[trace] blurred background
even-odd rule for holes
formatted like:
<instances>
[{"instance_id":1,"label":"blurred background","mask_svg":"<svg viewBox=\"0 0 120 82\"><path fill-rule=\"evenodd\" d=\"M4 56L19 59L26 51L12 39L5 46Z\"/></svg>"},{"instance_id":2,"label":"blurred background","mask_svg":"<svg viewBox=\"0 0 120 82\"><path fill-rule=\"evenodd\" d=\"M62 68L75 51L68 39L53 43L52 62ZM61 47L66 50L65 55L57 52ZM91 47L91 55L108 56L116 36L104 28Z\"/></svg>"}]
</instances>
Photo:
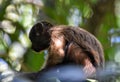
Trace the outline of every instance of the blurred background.
<instances>
[{"instance_id":1,"label":"blurred background","mask_svg":"<svg viewBox=\"0 0 120 82\"><path fill-rule=\"evenodd\" d=\"M31 45L30 41L28 37L29 32L32 26L33 25L38 21L45 20L57 25L62 24L74 26L78 26L87 30L96 36L103 46L105 55L105 59L106 61L110 61L118 63L119 66L120 62L120 0L0 0L0 72L10 69L18 71L33 72L40 70L40 69L44 62L46 52L37 53L33 51L30 49Z\"/></svg>"}]
</instances>

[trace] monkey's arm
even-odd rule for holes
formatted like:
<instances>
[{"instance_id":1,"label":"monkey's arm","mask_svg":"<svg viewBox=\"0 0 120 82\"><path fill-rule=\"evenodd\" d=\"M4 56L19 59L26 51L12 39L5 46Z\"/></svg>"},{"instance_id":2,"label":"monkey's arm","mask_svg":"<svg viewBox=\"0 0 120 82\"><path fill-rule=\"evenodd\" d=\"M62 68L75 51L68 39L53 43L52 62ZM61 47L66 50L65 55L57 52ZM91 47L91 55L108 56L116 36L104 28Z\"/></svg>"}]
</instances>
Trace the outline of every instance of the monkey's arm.
<instances>
[{"instance_id":1,"label":"monkey's arm","mask_svg":"<svg viewBox=\"0 0 120 82\"><path fill-rule=\"evenodd\" d=\"M65 40L63 36L61 34L60 37L58 33L58 36L55 32L55 35L53 32L51 43L50 42L51 45L49 49L49 51L48 55L49 53L46 65L47 68L54 66L57 64L61 63L63 61L65 53L64 49L65 47Z\"/></svg>"}]
</instances>

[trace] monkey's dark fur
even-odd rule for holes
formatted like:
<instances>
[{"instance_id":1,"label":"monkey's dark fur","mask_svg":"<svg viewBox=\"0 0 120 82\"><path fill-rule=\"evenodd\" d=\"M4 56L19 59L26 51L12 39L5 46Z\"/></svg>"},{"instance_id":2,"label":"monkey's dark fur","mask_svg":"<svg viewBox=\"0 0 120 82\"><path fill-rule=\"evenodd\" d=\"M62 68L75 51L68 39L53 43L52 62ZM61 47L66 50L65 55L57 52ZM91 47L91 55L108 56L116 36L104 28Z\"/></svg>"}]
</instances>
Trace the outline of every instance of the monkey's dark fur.
<instances>
[{"instance_id":1,"label":"monkey's dark fur","mask_svg":"<svg viewBox=\"0 0 120 82\"><path fill-rule=\"evenodd\" d=\"M88 76L94 73L95 73L97 68L102 68L104 65L104 56L102 47L99 41L91 34L83 29L78 27L68 26L62 25L54 26L48 22L42 21L43 22L39 22L33 26L30 32L29 37L32 43L32 49L38 52L45 49L48 49L48 58L46 62L46 66L43 68L48 68L53 67L57 65L60 65L71 64L83 66L83 69L86 75Z\"/></svg>"}]
</instances>

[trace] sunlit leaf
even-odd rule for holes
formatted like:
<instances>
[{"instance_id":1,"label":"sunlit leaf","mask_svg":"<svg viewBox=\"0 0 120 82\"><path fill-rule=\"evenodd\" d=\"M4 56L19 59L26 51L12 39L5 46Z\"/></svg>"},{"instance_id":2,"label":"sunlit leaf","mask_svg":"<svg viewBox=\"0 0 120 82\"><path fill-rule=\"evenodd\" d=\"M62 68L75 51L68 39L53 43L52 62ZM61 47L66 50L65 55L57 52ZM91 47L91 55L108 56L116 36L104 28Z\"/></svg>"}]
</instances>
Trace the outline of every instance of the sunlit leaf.
<instances>
[{"instance_id":1,"label":"sunlit leaf","mask_svg":"<svg viewBox=\"0 0 120 82\"><path fill-rule=\"evenodd\" d=\"M28 67L26 68L32 71L36 71L41 70L39 69L43 66L44 60L44 53L37 53L31 50L30 50L25 54L24 59L24 64Z\"/></svg>"}]
</instances>

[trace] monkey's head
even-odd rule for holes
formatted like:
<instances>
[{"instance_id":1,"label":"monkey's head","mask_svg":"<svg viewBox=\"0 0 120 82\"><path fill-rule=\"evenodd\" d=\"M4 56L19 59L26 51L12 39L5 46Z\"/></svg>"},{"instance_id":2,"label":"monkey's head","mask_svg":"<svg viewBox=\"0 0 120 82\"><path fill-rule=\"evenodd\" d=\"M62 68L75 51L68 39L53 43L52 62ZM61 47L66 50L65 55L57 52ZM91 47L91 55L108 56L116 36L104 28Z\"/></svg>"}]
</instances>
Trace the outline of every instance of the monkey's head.
<instances>
[{"instance_id":1,"label":"monkey's head","mask_svg":"<svg viewBox=\"0 0 120 82\"><path fill-rule=\"evenodd\" d=\"M41 22L39 22L34 25L31 30L29 34L29 37L32 43L32 49L36 51L37 52L38 52L45 49L49 47L50 42L50 38L51 36L49 32L49 30L53 25L47 22L43 21Z\"/></svg>"}]
</instances>

